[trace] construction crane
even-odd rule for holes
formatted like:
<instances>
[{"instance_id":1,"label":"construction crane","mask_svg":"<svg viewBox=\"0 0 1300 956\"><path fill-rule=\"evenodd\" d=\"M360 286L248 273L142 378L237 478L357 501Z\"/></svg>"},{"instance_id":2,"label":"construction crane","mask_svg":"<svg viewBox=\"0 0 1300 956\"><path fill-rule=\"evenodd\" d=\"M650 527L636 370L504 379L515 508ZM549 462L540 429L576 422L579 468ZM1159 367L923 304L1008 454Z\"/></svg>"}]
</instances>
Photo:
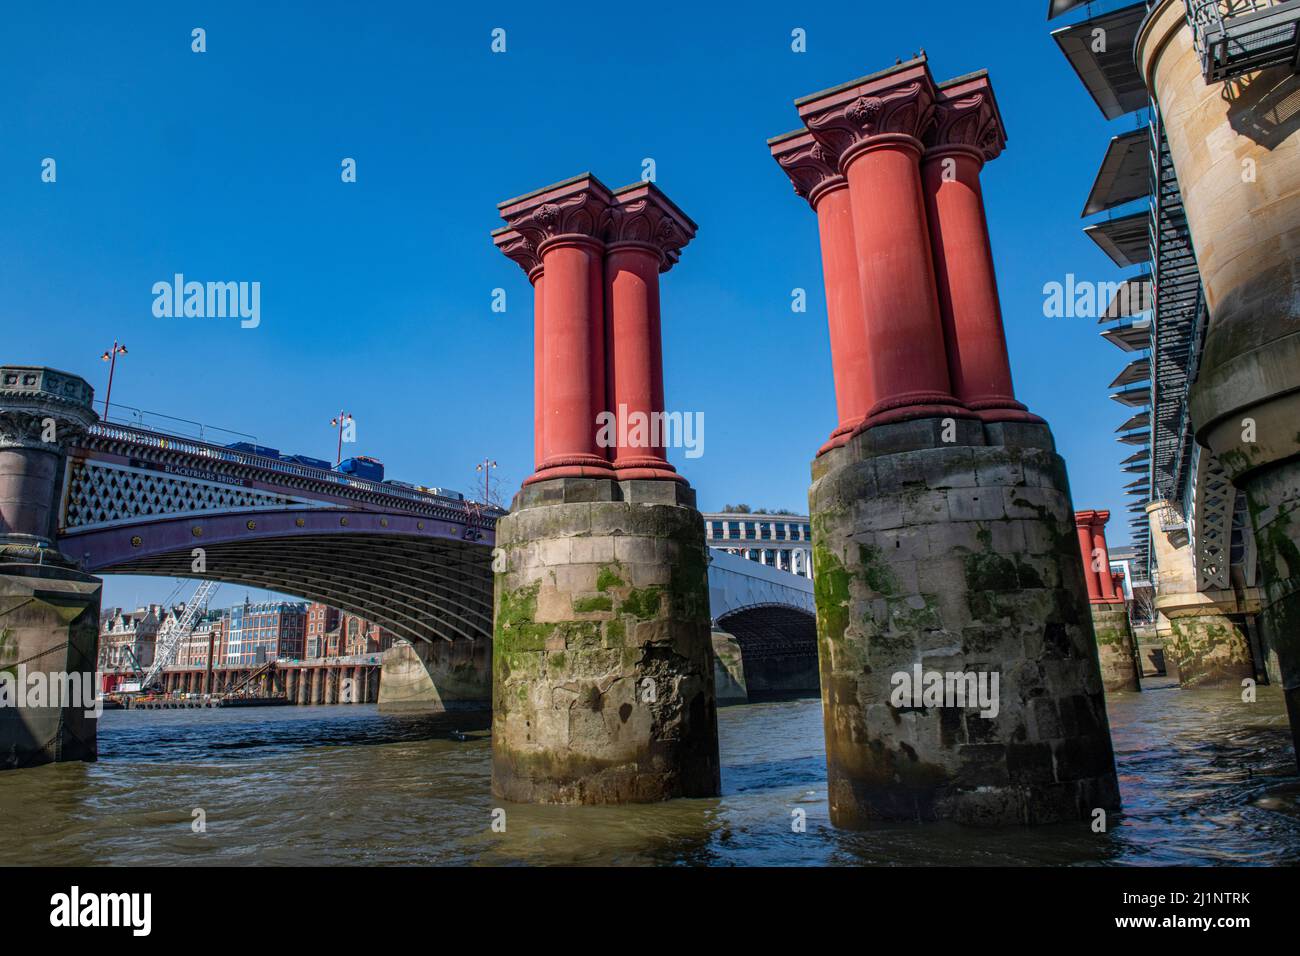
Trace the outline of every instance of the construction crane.
<instances>
[{"instance_id":1,"label":"construction crane","mask_svg":"<svg viewBox=\"0 0 1300 956\"><path fill-rule=\"evenodd\" d=\"M164 668L171 665L174 661L181 642L193 632L201 615L206 611L210 598L219 586L219 582L203 580L181 614L166 621L156 635L153 663L140 682L141 690L148 689L159 677Z\"/></svg>"}]
</instances>

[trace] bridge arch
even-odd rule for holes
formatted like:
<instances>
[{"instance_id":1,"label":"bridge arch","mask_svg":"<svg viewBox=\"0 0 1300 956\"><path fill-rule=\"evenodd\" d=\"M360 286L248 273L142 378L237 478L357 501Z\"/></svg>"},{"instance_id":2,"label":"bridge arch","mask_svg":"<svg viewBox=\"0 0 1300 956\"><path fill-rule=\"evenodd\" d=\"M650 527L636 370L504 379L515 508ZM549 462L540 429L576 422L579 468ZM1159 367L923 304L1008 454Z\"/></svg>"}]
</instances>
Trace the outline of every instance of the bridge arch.
<instances>
[{"instance_id":1,"label":"bridge arch","mask_svg":"<svg viewBox=\"0 0 1300 956\"><path fill-rule=\"evenodd\" d=\"M207 579L267 589L334 606L380 623L398 637L417 642L489 640L492 623L491 531L399 512L349 511L333 508L292 508L154 518L63 534L59 546L91 574L124 573ZM202 569L195 570L195 548L202 549Z\"/></svg>"},{"instance_id":2,"label":"bridge arch","mask_svg":"<svg viewBox=\"0 0 1300 956\"><path fill-rule=\"evenodd\" d=\"M819 693L815 606L811 580L718 550L711 552L709 573L711 613L715 636L716 683L739 694L743 682L744 697L749 700Z\"/></svg>"}]
</instances>

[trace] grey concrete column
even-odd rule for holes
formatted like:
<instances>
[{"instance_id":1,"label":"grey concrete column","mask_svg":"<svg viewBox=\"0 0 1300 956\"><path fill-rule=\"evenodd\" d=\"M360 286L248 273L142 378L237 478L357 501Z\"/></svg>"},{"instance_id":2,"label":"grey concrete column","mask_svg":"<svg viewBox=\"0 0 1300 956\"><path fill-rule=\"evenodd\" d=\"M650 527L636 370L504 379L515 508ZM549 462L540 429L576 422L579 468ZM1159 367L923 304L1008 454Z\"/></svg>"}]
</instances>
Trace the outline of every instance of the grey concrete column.
<instances>
[{"instance_id":1,"label":"grey concrete column","mask_svg":"<svg viewBox=\"0 0 1300 956\"><path fill-rule=\"evenodd\" d=\"M814 535L815 585L831 818L836 826L860 827L875 819L946 819L975 824L1044 823L1092 819L1093 809L1116 810L1120 803L1099 666L1065 468L1045 425L923 419L873 427L815 460L810 498Z\"/></svg>"},{"instance_id":2,"label":"grey concrete column","mask_svg":"<svg viewBox=\"0 0 1300 956\"><path fill-rule=\"evenodd\" d=\"M681 796L713 796L719 791L719 769L705 541L692 490L681 482L562 478L527 485L516 495L511 513L497 523L497 544L505 553L506 569L495 574L493 662L493 793L500 798L525 802L586 803L646 802Z\"/></svg>"}]
</instances>

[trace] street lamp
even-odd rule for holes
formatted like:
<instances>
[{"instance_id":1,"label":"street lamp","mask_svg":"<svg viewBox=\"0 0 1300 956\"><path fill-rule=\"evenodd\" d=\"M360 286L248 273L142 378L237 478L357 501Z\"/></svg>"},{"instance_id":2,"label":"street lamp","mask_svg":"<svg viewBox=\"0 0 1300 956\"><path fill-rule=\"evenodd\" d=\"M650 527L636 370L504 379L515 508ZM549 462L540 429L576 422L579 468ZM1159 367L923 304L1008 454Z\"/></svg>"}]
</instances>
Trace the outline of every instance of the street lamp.
<instances>
[{"instance_id":1,"label":"street lamp","mask_svg":"<svg viewBox=\"0 0 1300 956\"><path fill-rule=\"evenodd\" d=\"M490 470L499 467L496 461L485 458L482 462L476 465L476 471L484 474L484 488L483 499L484 504L491 504L490 497Z\"/></svg>"},{"instance_id":2,"label":"street lamp","mask_svg":"<svg viewBox=\"0 0 1300 956\"><path fill-rule=\"evenodd\" d=\"M125 345L115 340L112 349L104 352L101 357L102 361L110 362L110 371L104 403L104 421L108 420L109 410L109 402L115 368L116 357L120 354L124 355L128 353Z\"/></svg>"},{"instance_id":3,"label":"street lamp","mask_svg":"<svg viewBox=\"0 0 1300 956\"><path fill-rule=\"evenodd\" d=\"M330 420L330 426L339 430L338 448L336 462L336 468L341 462L341 447L343 439L344 428L353 421L353 415L340 411L339 415Z\"/></svg>"}]
</instances>

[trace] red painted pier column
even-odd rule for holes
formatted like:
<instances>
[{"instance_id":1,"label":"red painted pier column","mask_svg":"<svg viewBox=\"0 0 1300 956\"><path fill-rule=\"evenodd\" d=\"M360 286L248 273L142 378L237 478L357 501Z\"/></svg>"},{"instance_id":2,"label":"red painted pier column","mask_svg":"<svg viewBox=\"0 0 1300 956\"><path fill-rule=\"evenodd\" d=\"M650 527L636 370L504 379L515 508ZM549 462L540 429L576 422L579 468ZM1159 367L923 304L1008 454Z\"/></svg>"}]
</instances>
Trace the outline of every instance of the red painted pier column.
<instances>
[{"instance_id":1,"label":"red painted pier column","mask_svg":"<svg viewBox=\"0 0 1300 956\"><path fill-rule=\"evenodd\" d=\"M923 59L795 101L800 115L817 141L847 178L862 305L877 400L857 430L879 424L925 417L974 418L952 395L920 177L921 137L930 122L936 89Z\"/></svg>"},{"instance_id":2,"label":"red painted pier column","mask_svg":"<svg viewBox=\"0 0 1300 956\"><path fill-rule=\"evenodd\" d=\"M927 147L922 163L924 194L951 381L955 396L986 421L1042 422L1015 399L980 177L985 162L998 157L1005 146L1006 136L987 72L982 72L940 85L934 123L925 137Z\"/></svg>"},{"instance_id":3,"label":"red painted pier column","mask_svg":"<svg viewBox=\"0 0 1300 956\"><path fill-rule=\"evenodd\" d=\"M1110 559L1105 534L1105 526L1110 517L1110 511L1097 511L1092 514L1091 533L1093 554L1097 554L1101 569L1098 575L1102 601L1113 603L1123 600L1122 595L1117 595L1110 569Z\"/></svg>"},{"instance_id":4,"label":"red painted pier column","mask_svg":"<svg viewBox=\"0 0 1300 956\"><path fill-rule=\"evenodd\" d=\"M1096 603L1102 601L1101 576L1094 567L1094 555L1093 522L1096 512L1092 511L1075 512L1076 530L1084 567L1084 576L1090 603Z\"/></svg>"},{"instance_id":5,"label":"red painted pier column","mask_svg":"<svg viewBox=\"0 0 1300 956\"><path fill-rule=\"evenodd\" d=\"M617 191L606 230L605 299L610 360L607 409L614 414L616 427L614 464L620 479L661 479L685 481L667 461L662 430L656 425L665 409L659 283L659 274L674 265L682 248L695 235L696 225L652 183L637 183Z\"/></svg>"},{"instance_id":6,"label":"red painted pier column","mask_svg":"<svg viewBox=\"0 0 1300 956\"><path fill-rule=\"evenodd\" d=\"M603 297L604 245L600 235L614 197L593 175L585 174L498 205L509 229L497 234L497 241L512 231L528 241L540 261L545 280L534 288L541 299L541 330L540 348L535 343L539 372L535 390L540 391L540 441L534 445L543 458L525 484L560 477L615 477L608 454L597 446L597 414L605 409L606 342Z\"/></svg>"},{"instance_id":7,"label":"red painted pier column","mask_svg":"<svg viewBox=\"0 0 1300 956\"><path fill-rule=\"evenodd\" d=\"M545 340L544 323L544 271L541 258L532 242L515 230L504 228L493 233L494 244L507 256L519 264L526 274L534 290L534 468L539 467L549 452L545 440L544 389L544 377L545 359L543 345Z\"/></svg>"},{"instance_id":8,"label":"red painted pier column","mask_svg":"<svg viewBox=\"0 0 1300 956\"><path fill-rule=\"evenodd\" d=\"M820 239L838 424L818 454L843 445L877 401L863 309L848 183L825 148L805 128L768 140L771 153L792 181L796 194L806 199L817 214Z\"/></svg>"}]
</instances>

